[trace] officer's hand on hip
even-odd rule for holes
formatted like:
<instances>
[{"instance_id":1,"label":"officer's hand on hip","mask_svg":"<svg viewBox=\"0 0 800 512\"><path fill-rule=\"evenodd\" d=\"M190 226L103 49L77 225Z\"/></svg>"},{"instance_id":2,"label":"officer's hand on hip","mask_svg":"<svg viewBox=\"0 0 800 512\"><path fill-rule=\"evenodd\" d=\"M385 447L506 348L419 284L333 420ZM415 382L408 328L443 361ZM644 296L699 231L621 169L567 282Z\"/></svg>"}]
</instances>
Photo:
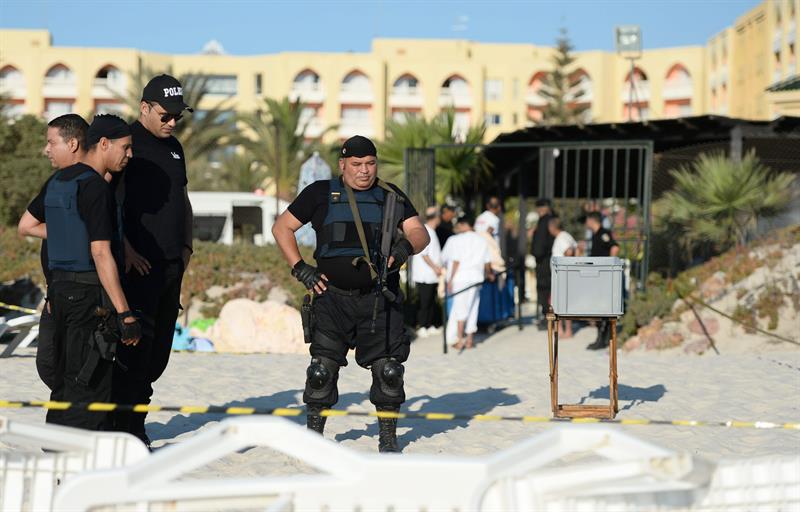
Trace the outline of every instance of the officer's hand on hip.
<instances>
[{"instance_id":1,"label":"officer's hand on hip","mask_svg":"<svg viewBox=\"0 0 800 512\"><path fill-rule=\"evenodd\" d=\"M126 238L124 245L125 272L128 273L132 267L141 275L149 274L151 266L150 262L133 249L133 248Z\"/></svg>"},{"instance_id":2,"label":"officer's hand on hip","mask_svg":"<svg viewBox=\"0 0 800 512\"><path fill-rule=\"evenodd\" d=\"M388 261L388 266L391 268L399 268L406 262L411 254L413 254L413 246L407 239L403 238L395 243L391 248L390 257Z\"/></svg>"},{"instance_id":3,"label":"officer's hand on hip","mask_svg":"<svg viewBox=\"0 0 800 512\"><path fill-rule=\"evenodd\" d=\"M301 259L294 266L291 272L293 276L309 290L313 289L315 293L320 294L324 293L327 288L325 283L329 279L315 267L305 262Z\"/></svg>"},{"instance_id":4,"label":"officer's hand on hip","mask_svg":"<svg viewBox=\"0 0 800 512\"><path fill-rule=\"evenodd\" d=\"M118 320L120 332L120 339L124 345L137 345L142 335L141 329L141 325L131 311L126 311L118 315Z\"/></svg>"}]
</instances>

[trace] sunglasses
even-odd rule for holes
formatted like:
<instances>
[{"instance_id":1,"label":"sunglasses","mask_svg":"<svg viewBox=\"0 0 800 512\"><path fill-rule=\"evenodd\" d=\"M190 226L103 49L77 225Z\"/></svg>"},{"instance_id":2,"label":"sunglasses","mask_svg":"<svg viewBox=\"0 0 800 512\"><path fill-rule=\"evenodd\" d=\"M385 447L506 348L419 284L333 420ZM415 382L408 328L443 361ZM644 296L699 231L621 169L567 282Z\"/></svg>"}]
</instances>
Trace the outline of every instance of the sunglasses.
<instances>
[{"instance_id":1,"label":"sunglasses","mask_svg":"<svg viewBox=\"0 0 800 512\"><path fill-rule=\"evenodd\" d=\"M160 114L160 121L163 123L167 123L174 119L177 122L183 118L183 114L172 114L165 112ZM148 103L151 109L155 109L154 103ZM159 114L159 113L156 109L156 113Z\"/></svg>"}]
</instances>

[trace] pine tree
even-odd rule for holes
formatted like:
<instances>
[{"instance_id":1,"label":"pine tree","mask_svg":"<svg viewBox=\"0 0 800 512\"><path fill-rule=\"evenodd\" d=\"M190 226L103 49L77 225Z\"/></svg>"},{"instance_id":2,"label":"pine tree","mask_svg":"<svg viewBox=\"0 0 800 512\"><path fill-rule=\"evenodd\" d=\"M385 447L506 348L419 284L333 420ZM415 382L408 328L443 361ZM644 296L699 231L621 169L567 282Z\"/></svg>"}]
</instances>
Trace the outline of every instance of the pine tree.
<instances>
[{"instance_id":1,"label":"pine tree","mask_svg":"<svg viewBox=\"0 0 800 512\"><path fill-rule=\"evenodd\" d=\"M552 68L543 81L539 94L548 102L543 110L541 123L549 125L580 124L584 123L584 113L590 106L579 104L583 92L580 88L580 76L577 76L571 68L576 58L572 54L573 47L567 34L566 28L562 28L556 42L555 52L551 58Z\"/></svg>"}]
</instances>

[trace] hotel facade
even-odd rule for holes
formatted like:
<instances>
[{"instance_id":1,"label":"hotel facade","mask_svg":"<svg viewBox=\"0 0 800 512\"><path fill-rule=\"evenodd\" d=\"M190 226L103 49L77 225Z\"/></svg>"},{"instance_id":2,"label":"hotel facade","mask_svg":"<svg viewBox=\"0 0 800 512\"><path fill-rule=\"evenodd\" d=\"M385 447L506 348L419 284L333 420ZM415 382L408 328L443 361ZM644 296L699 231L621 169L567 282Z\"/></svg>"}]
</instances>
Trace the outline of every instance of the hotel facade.
<instances>
[{"instance_id":1,"label":"hotel facade","mask_svg":"<svg viewBox=\"0 0 800 512\"><path fill-rule=\"evenodd\" d=\"M0 92L10 104L5 115L35 114L48 119L71 111L84 115L107 112L127 113L123 97L131 95L131 77L144 71L207 75L205 102L197 107L200 112L222 102L231 111L248 111L261 107L264 97L299 99L303 104L303 118L308 124L306 136L312 139L324 133L327 140L343 139L357 133L381 139L388 119L409 114L431 117L446 108L455 109L457 130L485 120L487 142L500 134L538 122L545 102L539 91L550 65L553 48L523 44L480 43L463 40L375 39L369 53L285 53L249 56L227 55L212 43L197 55L169 55L130 49L53 46L49 31L0 29ZM741 15L732 26L711 37L707 45L644 50L631 72L631 62L611 51L576 51L572 75L579 83L575 101L586 105L585 122L618 122L712 114L766 120L783 115L800 115L800 95L797 77L797 25L800 0L770 0ZM338 129L325 132L330 125Z\"/></svg>"}]
</instances>

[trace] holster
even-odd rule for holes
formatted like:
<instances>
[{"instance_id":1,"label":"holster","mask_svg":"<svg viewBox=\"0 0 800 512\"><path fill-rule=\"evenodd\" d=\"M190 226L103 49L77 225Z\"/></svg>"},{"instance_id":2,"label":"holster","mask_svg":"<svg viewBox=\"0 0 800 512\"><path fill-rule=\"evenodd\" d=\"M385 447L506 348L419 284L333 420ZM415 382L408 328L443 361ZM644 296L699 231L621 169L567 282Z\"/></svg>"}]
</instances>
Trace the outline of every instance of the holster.
<instances>
[{"instance_id":1,"label":"holster","mask_svg":"<svg viewBox=\"0 0 800 512\"><path fill-rule=\"evenodd\" d=\"M310 344L313 340L314 319L313 308L313 300L311 295L305 295L303 299L303 303L300 311L302 324L303 328L304 342Z\"/></svg>"},{"instance_id":2,"label":"holster","mask_svg":"<svg viewBox=\"0 0 800 512\"><path fill-rule=\"evenodd\" d=\"M88 386L91 379L100 361L103 360L115 362L121 366L124 371L128 369L118 361L116 357L117 351L117 344L119 340L119 334L112 329L109 323L114 321L114 316L108 313L108 309L98 308L98 316L104 316L102 320L91 334L88 341L90 348L89 353L83 366L77 378L78 385Z\"/></svg>"}]
</instances>

